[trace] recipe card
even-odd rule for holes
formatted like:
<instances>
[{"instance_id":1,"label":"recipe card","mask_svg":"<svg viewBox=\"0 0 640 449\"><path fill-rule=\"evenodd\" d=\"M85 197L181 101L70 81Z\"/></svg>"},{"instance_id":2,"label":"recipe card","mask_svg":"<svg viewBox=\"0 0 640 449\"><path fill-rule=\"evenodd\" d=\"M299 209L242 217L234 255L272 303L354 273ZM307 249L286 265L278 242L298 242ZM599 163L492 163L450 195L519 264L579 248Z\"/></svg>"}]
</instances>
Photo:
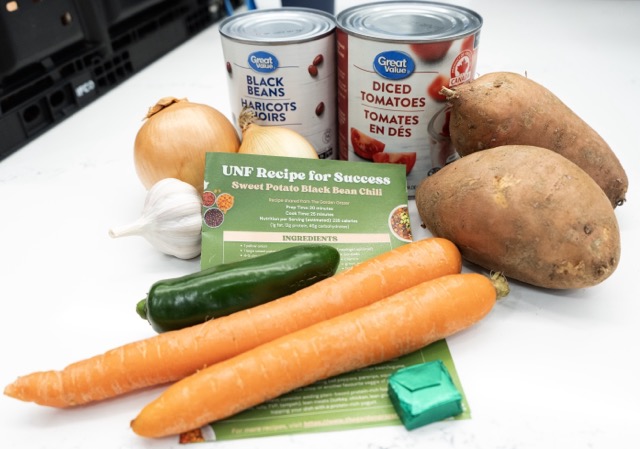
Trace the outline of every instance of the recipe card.
<instances>
[{"instance_id":1,"label":"recipe card","mask_svg":"<svg viewBox=\"0 0 640 449\"><path fill-rule=\"evenodd\" d=\"M440 340L420 350L400 358L382 364L376 365L317 382L309 386L301 388L228 418L211 424L201 433L208 434L208 439L225 440L302 433L320 432L393 425L403 426L388 395L388 378L397 370L422 363L441 360L447 368L457 389L462 395L463 412L451 419L470 419L470 411L447 344L445 340Z\"/></svg>"},{"instance_id":2,"label":"recipe card","mask_svg":"<svg viewBox=\"0 0 640 449\"><path fill-rule=\"evenodd\" d=\"M208 153L206 158L205 183L203 195L202 268L256 256L301 243L330 244L340 251L341 258L339 271L411 241L411 226L408 215L405 167L399 164L368 163L220 153ZM463 413L455 419L469 418L470 412L446 340L441 340L413 353L391 361L331 378L297 390L196 431L181 435L180 441L184 443L211 440L222 440L401 424L387 393L388 378L396 370L427 361L442 360L463 396Z\"/></svg>"},{"instance_id":3,"label":"recipe card","mask_svg":"<svg viewBox=\"0 0 640 449\"><path fill-rule=\"evenodd\" d=\"M411 231L407 206L406 167L400 164L382 164L227 153L207 153L203 199L203 223L201 264L202 268L252 257L299 244L331 244L341 253L340 270L411 241Z\"/></svg>"}]
</instances>

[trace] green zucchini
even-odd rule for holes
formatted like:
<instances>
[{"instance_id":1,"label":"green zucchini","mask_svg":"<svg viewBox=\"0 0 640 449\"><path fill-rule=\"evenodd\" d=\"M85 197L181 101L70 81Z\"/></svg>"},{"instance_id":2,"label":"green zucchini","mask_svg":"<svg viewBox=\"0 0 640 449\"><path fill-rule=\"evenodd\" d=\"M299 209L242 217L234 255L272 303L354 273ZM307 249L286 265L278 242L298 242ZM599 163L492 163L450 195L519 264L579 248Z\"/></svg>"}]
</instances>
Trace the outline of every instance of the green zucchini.
<instances>
[{"instance_id":1,"label":"green zucchini","mask_svg":"<svg viewBox=\"0 0 640 449\"><path fill-rule=\"evenodd\" d=\"M178 329L201 323L211 319L227 315L286 296L335 274L340 260L339 252L333 247L328 245L297 245L278 251L232 263L222 264L185 276L157 281L150 289L146 298L137 303L137 310L139 315L150 323L154 330L161 332Z\"/></svg>"}]
</instances>

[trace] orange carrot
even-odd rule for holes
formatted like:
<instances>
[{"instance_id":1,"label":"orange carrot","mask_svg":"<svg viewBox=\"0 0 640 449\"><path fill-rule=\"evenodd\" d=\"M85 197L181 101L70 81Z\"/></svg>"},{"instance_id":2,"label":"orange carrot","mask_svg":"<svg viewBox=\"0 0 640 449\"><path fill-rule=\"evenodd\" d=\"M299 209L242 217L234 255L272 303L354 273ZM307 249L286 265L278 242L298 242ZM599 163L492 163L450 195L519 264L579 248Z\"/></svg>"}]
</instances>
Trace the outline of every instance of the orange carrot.
<instances>
[{"instance_id":1,"label":"orange carrot","mask_svg":"<svg viewBox=\"0 0 640 449\"><path fill-rule=\"evenodd\" d=\"M493 308L497 295L493 282L484 276L473 273L449 275L425 282L375 303L309 327L264 344L230 359L209 367L172 385L154 401L147 405L131 423L133 431L144 437L160 437L184 432L227 417L293 390L333 376L389 360L406 354L465 329L478 321Z\"/></svg>"},{"instance_id":2,"label":"orange carrot","mask_svg":"<svg viewBox=\"0 0 640 449\"><path fill-rule=\"evenodd\" d=\"M101 354L72 364L60 371L37 372L21 377L5 388L4 393L15 398L55 407L69 407L109 398L139 389L175 381L205 367L229 358L276 338L374 302L426 280L453 273L460 273L461 259L458 249L448 239L430 238L407 244L372 258L293 294L263 305L180 330L160 334L153 337L124 345Z\"/></svg>"}]
</instances>

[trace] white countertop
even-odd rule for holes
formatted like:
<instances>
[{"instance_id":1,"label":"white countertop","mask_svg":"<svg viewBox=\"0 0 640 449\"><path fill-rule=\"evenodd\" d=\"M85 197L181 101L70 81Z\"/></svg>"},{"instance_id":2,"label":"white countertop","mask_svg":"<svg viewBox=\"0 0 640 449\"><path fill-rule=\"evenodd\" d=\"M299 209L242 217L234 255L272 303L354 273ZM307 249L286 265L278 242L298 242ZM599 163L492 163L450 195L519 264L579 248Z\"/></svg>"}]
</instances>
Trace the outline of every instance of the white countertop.
<instances>
[{"instance_id":1,"label":"white countertop","mask_svg":"<svg viewBox=\"0 0 640 449\"><path fill-rule=\"evenodd\" d=\"M512 282L512 292L478 325L447 340L472 411L472 419L435 423L410 432L399 426L372 429L208 443L201 447L232 448L428 448L635 448L640 434L640 362L638 357L640 300L634 283L639 271L632 257L640 248L640 133L639 129L640 81L640 1L626 0L550 0L528 1L471 0L454 3L470 7L483 16L478 73L504 70L525 73L554 92L606 139L625 166L631 184L626 204L616 210L622 236L622 255L617 271L602 284L582 291L547 291ZM139 217L145 193L133 167L132 144L146 110L161 97L171 95L209 104L228 114L229 107L220 38L214 25L0 163L0 270L2 313L0 329L0 383L3 387L20 375L43 369L59 369L70 363L153 333L132 310L154 281L198 270L199 259L184 261L159 254L143 238L111 239L106 230ZM134 435L128 423L160 390L154 389L74 410L55 410L0 397L0 442L7 448L177 448L177 438L146 440ZM426 236L413 213L415 238ZM354 2L337 1L338 10Z\"/></svg>"}]
</instances>

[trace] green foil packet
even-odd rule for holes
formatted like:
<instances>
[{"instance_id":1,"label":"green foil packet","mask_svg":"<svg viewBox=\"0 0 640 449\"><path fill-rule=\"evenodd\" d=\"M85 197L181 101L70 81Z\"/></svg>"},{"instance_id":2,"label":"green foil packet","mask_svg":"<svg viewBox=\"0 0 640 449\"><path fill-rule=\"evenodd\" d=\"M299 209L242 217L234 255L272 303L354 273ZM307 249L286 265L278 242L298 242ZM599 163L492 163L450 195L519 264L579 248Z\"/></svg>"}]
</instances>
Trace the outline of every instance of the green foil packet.
<instances>
[{"instance_id":1,"label":"green foil packet","mask_svg":"<svg viewBox=\"0 0 640 449\"><path fill-rule=\"evenodd\" d=\"M389 379L388 394L395 409L406 429L410 430L460 414L463 410L462 403L462 396L454 384L446 367L442 361L438 360L401 369L392 374Z\"/></svg>"}]
</instances>

